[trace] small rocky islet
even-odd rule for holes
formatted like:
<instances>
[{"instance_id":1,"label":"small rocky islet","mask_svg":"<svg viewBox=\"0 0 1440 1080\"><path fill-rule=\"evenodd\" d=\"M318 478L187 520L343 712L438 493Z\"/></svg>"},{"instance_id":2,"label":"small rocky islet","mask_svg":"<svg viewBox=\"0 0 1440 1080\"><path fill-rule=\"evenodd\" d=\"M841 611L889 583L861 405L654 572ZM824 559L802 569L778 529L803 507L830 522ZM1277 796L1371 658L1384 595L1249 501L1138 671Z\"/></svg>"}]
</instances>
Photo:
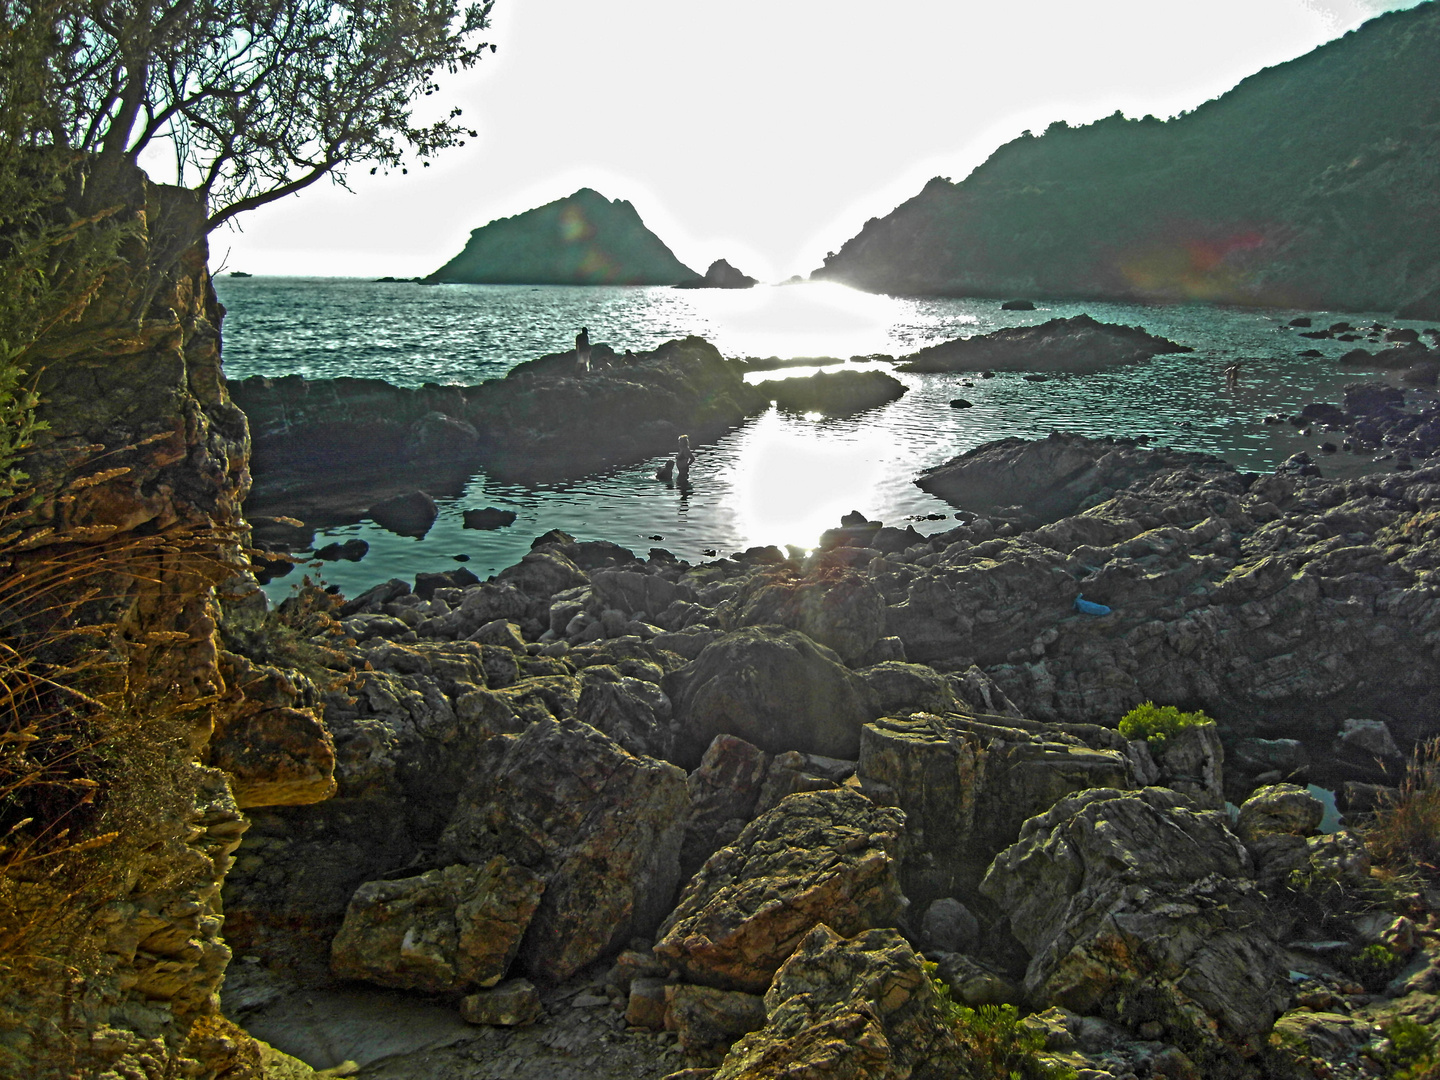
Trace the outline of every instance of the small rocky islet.
<instances>
[{"instance_id":1,"label":"small rocky islet","mask_svg":"<svg viewBox=\"0 0 1440 1080\"><path fill-rule=\"evenodd\" d=\"M241 960L226 978L226 1013L264 1037L297 1002L364 983L448 1003L476 1027L471 1038L374 1067L381 1076L437 1075L461 1062L481 1075L554 1076L581 1063L593 1077L967 1076L976 1068L943 1003L1019 1006L1038 1063L1088 1079L1382 1075L1393 1022L1440 1020L1440 941L1432 933L1440 893L1371 859L1364 816L1404 779L1406 750L1435 734L1440 593L1440 477L1422 422L1380 436L1414 447L1414 467L1338 480L1292 463L1271 475L1244 474L1211 456L1070 435L988 444L920 480L961 507L955 527L932 536L850 514L810 553L761 547L702 564L548 532L520 562L481 582L466 570L384 583L350 599L309 590L265 616L253 606L232 611L226 641L247 682L271 687L274 706L216 733L211 762L227 771L251 823L225 884L226 938ZM1116 721L1144 700L1201 708L1216 720L1152 740L1122 736ZM274 619L315 630L309 666L243 626ZM1355 427L1397 408L1391 392L1348 393L1339 418ZM1326 832L1312 784L1336 793L1343 826ZM1078 611L1082 595L1109 614Z\"/></svg>"}]
</instances>

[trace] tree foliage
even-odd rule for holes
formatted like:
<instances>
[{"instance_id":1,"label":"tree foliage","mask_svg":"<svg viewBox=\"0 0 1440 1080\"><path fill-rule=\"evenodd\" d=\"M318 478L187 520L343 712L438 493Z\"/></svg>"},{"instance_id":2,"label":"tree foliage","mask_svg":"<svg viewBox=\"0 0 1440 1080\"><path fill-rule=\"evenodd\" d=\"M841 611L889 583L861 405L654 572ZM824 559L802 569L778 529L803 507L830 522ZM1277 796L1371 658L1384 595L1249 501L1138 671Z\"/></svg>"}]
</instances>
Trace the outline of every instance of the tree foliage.
<instances>
[{"instance_id":1,"label":"tree foliage","mask_svg":"<svg viewBox=\"0 0 1440 1080\"><path fill-rule=\"evenodd\" d=\"M122 213L140 167L199 194L206 214L169 230L161 244L151 221L146 272L156 280L201 236L243 213L330 176L343 184L349 166L389 168L461 143L467 134L455 108L437 119L417 119L415 104L436 92L438 75L471 67L491 46L479 40L494 2L453 0L0 0L0 498L11 493L20 479L14 464L35 429L26 353L52 330L78 318L124 255L124 242L140 228L132 213Z\"/></svg>"}]
</instances>

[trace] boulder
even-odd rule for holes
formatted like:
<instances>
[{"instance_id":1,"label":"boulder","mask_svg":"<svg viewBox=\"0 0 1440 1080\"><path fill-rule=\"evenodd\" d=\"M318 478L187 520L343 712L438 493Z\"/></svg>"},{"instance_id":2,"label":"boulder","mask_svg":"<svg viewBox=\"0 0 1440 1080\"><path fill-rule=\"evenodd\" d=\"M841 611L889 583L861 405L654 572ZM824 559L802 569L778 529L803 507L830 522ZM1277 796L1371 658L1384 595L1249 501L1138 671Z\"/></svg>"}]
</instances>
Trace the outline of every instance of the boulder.
<instances>
[{"instance_id":1,"label":"boulder","mask_svg":"<svg viewBox=\"0 0 1440 1080\"><path fill-rule=\"evenodd\" d=\"M874 698L878 710L885 715L898 715L920 711L931 713L949 713L958 711L960 706L949 680L928 666L894 661L888 661L865 668L859 672Z\"/></svg>"},{"instance_id":2,"label":"boulder","mask_svg":"<svg viewBox=\"0 0 1440 1080\"><path fill-rule=\"evenodd\" d=\"M800 632L772 627L750 627L730 633L706 646L692 662L666 677L663 686L673 704L677 723L676 760L694 766L717 734L734 734L773 754L793 749L853 760L858 755L861 726L873 716L870 694L862 679L843 666L838 656Z\"/></svg>"},{"instance_id":3,"label":"boulder","mask_svg":"<svg viewBox=\"0 0 1440 1080\"><path fill-rule=\"evenodd\" d=\"M383 528L400 535L424 538L438 515L438 509L433 498L423 491L413 491L386 499L369 507L363 514Z\"/></svg>"},{"instance_id":4,"label":"boulder","mask_svg":"<svg viewBox=\"0 0 1440 1080\"><path fill-rule=\"evenodd\" d=\"M655 954L678 969L688 982L756 993L770 985L772 976L810 930L823 922L853 935L871 927L893 925L904 909L895 863L904 816L846 788L794 794L747 826L734 843L715 853L689 883L659 932Z\"/></svg>"},{"instance_id":5,"label":"boulder","mask_svg":"<svg viewBox=\"0 0 1440 1080\"><path fill-rule=\"evenodd\" d=\"M337 977L366 980L384 986L433 992L451 992L495 985L504 977L545 888L539 876L498 854L482 866L455 865L406 879L366 882L356 891L332 947L332 970Z\"/></svg>"},{"instance_id":6,"label":"boulder","mask_svg":"<svg viewBox=\"0 0 1440 1080\"><path fill-rule=\"evenodd\" d=\"M769 755L736 736L722 734L716 736L705 752L699 765L687 778L690 806L681 858L682 864L691 874L718 849L733 841L753 817L769 763Z\"/></svg>"},{"instance_id":7,"label":"boulder","mask_svg":"<svg viewBox=\"0 0 1440 1080\"><path fill-rule=\"evenodd\" d=\"M581 691L576 707L576 717L606 734L632 754L660 758L669 757L672 738L669 723L671 716L671 703L657 683L621 675L617 669L606 665L583 668L581 675Z\"/></svg>"},{"instance_id":8,"label":"boulder","mask_svg":"<svg viewBox=\"0 0 1440 1080\"><path fill-rule=\"evenodd\" d=\"M1240 808L1236 824L1236 832L1248 846L1263 837L1274 834L1308 837L1316 833L1324 814L1324 804L1305 788L1294 784L1282 783L1265 786L1255 791Z\"/></svg>"},{"instance_id":9,"label":"boulder","mask_svg":"<svg viewBox=\"0 0 1440 1080\"><path fill-rule=\"evenodd\" d=\"M680 1048L693 1058L710 1059L717 1065L734 1040L764 1026L766 1019L764 1000L760 995L688 984L672 984L665 987L663 1025L666 1030L675 1031Z\"/></svg>"},{"instance_id":10,"label":"boulder","mask_svg":"<svg viewBox=\"0 0 1440 1080\"><path fill-rule=\"evenodd\" d=\"M650 933L669 909L679 880L679 852L688 802L683 771L661 761L632 755L598 730L577 721L538 720L518 735L497 735L481 746L439 846L442 859L474 865L486 862L498 854L532 870L545 884L545 891L521 946L520 959L526 974L558 982L638 936Z\"/></svg>"},{"instance_id":11,"label":"boulder","mask_svg":"<svg viewBox=\"0 0 1440 1080\"><path fill-rule=\"evenodd\" d=\"M490 507L466 509L462 514L463 528L479 530L494 530L513 524L517 518L517 512Z\"/></svg>"},{"instance_id":12,"label":"boulder","mask_svg":"<svg viewBox=\"0 0 1440 1080\"><path fill-rule=\"evenodd\" d=\"M798 576L785 570L769 575L757 575L734 600L733 623L742 626L780 625L799 631L813 641L837 652L844 663L853 665L867 656L885 631L886 611L884 597L864 573L840 568L817 575Z\"/></svg>"},{"instance_id":13,"label":"boulder","mask_svg":"<svg viewBox=\"0 0 1440 1080\"><path fill-rule=\"evenodd\" d=\"M964 1057L918 955L895 930L873 928L847 939L823 923L809 932L778 973L765 995L766 1024L734 1045L712 1080L775 1080L822 1076L828 1080L946 1080L967 1074Z\"/></svg>"},{"instance_id":14,"label":"boulder","mask_svg":"<svg viewBox=\"0 0 1440 1080\"><path fill-rule=\"evenodd\" d=\"M528 1025L542 1018L545 1012L536 986L524 978L513 978L488 989L466 996L461 1003L461 1016L470 1024L511 1027Z\"/></svg>"},{"instance_id":15,"label":"boulder","mask_svg":"<svg viewBox=\"0 0 1440 1080\"><path fill-rule=\"evenodd\" d=\"M465 421L433 409L412 422L406 432L403 447L404 457L413 460L456 458L465 459L474 457L482 441L475 427Z\"/></svg>"},{"instance_id":16,"label":"boulder","mask_svg":"<svg viewBox=\"0 0 1440 1080\"><path fill-rule=\"evenodd\" d=\"M1026 818L1045 811L1065 796L1094 787L1133 787L1133 766L1119 749L1097 749L1059 730L1025 721L918 713L905 718L885 717L863 727L857 774L863 790L881 789L877 797L895 803L906 815L904 879L906 893L912 900L925 902L945 896L970 894L993 856L1016 839Z\"/></svg>"},{"instance_id":17,"label":"boulder","mask_svg":"<svg viewBox=\"0 0 1440 1080\"><path fill-rule=\"evenodd\" d=\"M1006 328L987 334L936 344L903 358L899 370L917 372L948 372L989 370L1010 371L1090 373L1168 353L1191 352L1190 348L1145 332L1142 328L1102 323L1083 313L1071 318L1055 318L1037 326Z\"/></svg>"},{"instance_id":18,"label":"boulder","mask_svg":"<svg viewBox=\"0 0 1440 1080\"><path fill-rule=\"evenodd\" d=\"M1068 798L1025 823L1018 841L994 859L980 890L1008 916L1012 932L1031 954L1024 984L1033 1000L1100 1015L1131 1026L1153 1022L1212 1077L1243 1076L1243 1058L1258 1051L1275 1018L1289 1003L1288 980L1280 952L1264 931L1270 921L1252 880L1253 862L1220 812L1198 810L1190 800L1168 789L1148 788L1141 791L1090 790Z\"/></svg>"},{"instance_id":19,"label":"boulder","mask_svg":"<svg viewBox=\"0 0 1440 1080\"><path fill-rule=\"evenodd\" d=\"M886 404L903 396L908 390L904 383L885 372L870 370L865 371L843 370L760 382L755 388L784 411L820 413L831 416L849 415Z\"/></svg>"}]
</instances>

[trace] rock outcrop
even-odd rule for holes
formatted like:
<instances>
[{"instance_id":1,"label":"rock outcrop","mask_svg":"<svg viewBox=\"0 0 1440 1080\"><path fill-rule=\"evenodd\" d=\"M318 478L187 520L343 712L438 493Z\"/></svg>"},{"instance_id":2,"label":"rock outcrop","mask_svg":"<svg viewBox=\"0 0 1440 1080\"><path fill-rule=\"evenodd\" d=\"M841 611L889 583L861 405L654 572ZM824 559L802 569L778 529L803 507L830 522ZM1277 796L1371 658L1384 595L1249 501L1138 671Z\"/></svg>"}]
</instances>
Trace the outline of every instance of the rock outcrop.
<instances>
[{"instance_id":1,"label":"rock outcrop","mask_svg":"<svg viewBox=\"0 0 1440 1080\"><path fill-rule=\"evenodd\" d=\"M847 370L830 373L822 372L805 377L762 381L755 388L783 410L794 412L815 412L831 416L849 415L886 404L903 396L908 388L898 380L884 372Z\"/></svg>"},{"instance_id":2,"label":"rock outcrop","mask_svg":"<svg viewBox=\"0 0 1440 1080\"><path fill-rule=\"evenodd\" d=\"M606 285L671 285L697 277L696 272L683 265L662 241L645 227L631 202L607 199L590 188L582 188L572 195L512 217L499 219L472 231L463 251L424 280L435 283Z\"/></svg>"},{"instance_id":3,"label":"rock outcrop","mask_svg":"<svg viewBox=\"0 0 1440 1080\"><path fill-rule=\"evenodd\" d=\"M956 506L983 516L999 516L1031 529L1079 513L1140 480L1184 468L1229 473L1232 468L1213 455L1142 446L1133 441L1094 439L1056 432L1042 440L1005 439L986 443L924 473L915 481L916 485Z\"/></svg>"},{"instance_id":4,"label":"rock outcrop","mask_svg":"<svg viewBox=\"0 0 1440 1080\"><path fill-rule=\"evenodd\" d=\"M698 276L676 283L674 287L685 289L716 288L732 289L749 288L758 284L758 280L743 273L731 265L723 258L712 263L703 276Z\"/></svg>"},{"instance_id":5,"label":"rock outcrop","mask_svg":"<svg viewBox=\"0 0 1440 1080\"><path fill-rule=\"evenodd\" d=\"M1153 1021L1212 1077L1244 1075L1243 1060L1257 1053L1277 1016L1289 1005L1289 984L1279 949L1266 933L1265 905L1255 886L1250 855L1228 828L1223 813L1196 810L1187 799L1165 789L1149 788L1136 792L1095 789L1068 798L1024 824L1019 841L996 858L980 888L1007 915L1012 931L1031 954L1025 986L1035 1000L1060 1004L1082 1013L1097 1011L1132 1027Z\"/></svg>"},{"instance_id":6,"label":"rock outcrop","mask_svg":"<svg viewBox=\"0 0 1440 1080\"><path fill-rule=\"evenodd\" d=\"M905 907L895 869L903 816L850 790L795 793L749 825L732 844L715 853L693 879L657 934L656 955L678 968L686 981L755 993L764 992L775 973L810 931L823 922L847 934L896 924Z\"/></svg>"},{"instance_id":7,"label":"rock outcrop","mask_svg":"<svg viewBox=\"0 0 1440 1080\"><path fill-rule=\"evenodd\" d=\"M992 370L1085 374L1149 359L1159 354L1191 352L1191 348L1145 332L1142 328L1102 323L1083 314L1069 318L1057 318L1035 326L1006 328L984 335L962 338L930 346L901 359L900 370L916 372L948 372Z\"/></svg>"},{"instance_id":8,"label":"rock outcrop","mask_svg":"<svg viewBox=\"0 0 1440 1080\"><path fill-rule=\"evenodd\" d=\"M230 392L251 419L258 484L246 508L256 516L296 515L313 526L353 521L385 508L385 500L406 496L401 508L409 511L395 528L411 536L429 527L410 506L418 489L435 494L459 494L466 478L480 464L496 476L523 478L565 475L636 461L674 448L679 433L703 442L767 407L769 398L743 380L743 368L726 360L703 339L687 337L646 352L613 358L615 362L578 375L573 350L518 364L507 376L474 386L431 386L409 389L370 379L307 380L297 375L272 380L258 376L229 384ZM474 439L418 440L419 429L442 420L462 423L476 432Z\"/></svg>"}]
</instances>

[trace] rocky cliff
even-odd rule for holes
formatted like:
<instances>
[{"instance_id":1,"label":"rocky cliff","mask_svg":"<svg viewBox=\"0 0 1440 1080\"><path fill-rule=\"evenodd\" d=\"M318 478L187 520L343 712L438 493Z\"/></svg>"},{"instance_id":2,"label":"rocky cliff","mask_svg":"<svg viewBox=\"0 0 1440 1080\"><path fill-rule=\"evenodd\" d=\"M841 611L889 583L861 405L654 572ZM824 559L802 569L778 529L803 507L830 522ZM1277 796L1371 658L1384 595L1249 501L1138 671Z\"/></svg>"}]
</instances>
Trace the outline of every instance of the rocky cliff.
<instances>
[{"instance_id":1,"label":"rocky cliff","mask_svg":"<svg viewBox=\"0 0 1440 1080\"><path fill-rule=\"evenodd\" d=\"M37 496L24 512L8 506L0 576L4 587L6 644L35 651L49 695L19 706L7 690L5 715L4 874L0 878L0 1028L0 1072L14 1076L258 1077L260 1046L221 1016L216 995L231 954L221 936L220 886L246 824L228 774L214 764L215 746L266 709L244 706L235 661L219 646L216 585L243 586L244 498L249 486L247 424L227 394L220 363L221 308L209 283L202 208L189 191L152 185L136 170L124 195L129 237L118 265L74 325L50 335L35 362L46 430L25 462ZM330 741L313 712L293 712L311 749L309 785L251 790L250 800L292 802L325 797L333 784ZM36 767L42 783L9 787ZM16 860L17 842L35 858ZM40 755L29 767L16 753Z\"/></svg>"},{"instance_id":2,"label":"rocky cliff","mask_svg":"<svg viewBox=\"0 0 1440 1080\"><path fill-rule=\"evenodd\" d=\"M883 218L870 220L814 276L894 294L1006 295L1210 301L1308 307L1394 310L1440 287L1440 101L1434 91L1434 72L1440 64L1440 6L1432 2L1383 16L1297 60L1259 72L1217 99L1171 121L1112 117L1073 130L1059 121L1038 138L1027 134L1003 146L960 184L934 178L919 194Z\"/></svg>"},{"instance_id":3,"label":"rocky cliff","mask_svg":"<svg viewBox=\"0 0 1440 1080\"><path fill-rule=\"evenodd\" d=\"M672 285L700 276L680 262L663 242L645 226L631 202L607 199L591 189L583 188L570 196L509 218L500 219L472 231L463 251L425 280L440 283L615 285Z\"/></svg>"}]
</instances>

